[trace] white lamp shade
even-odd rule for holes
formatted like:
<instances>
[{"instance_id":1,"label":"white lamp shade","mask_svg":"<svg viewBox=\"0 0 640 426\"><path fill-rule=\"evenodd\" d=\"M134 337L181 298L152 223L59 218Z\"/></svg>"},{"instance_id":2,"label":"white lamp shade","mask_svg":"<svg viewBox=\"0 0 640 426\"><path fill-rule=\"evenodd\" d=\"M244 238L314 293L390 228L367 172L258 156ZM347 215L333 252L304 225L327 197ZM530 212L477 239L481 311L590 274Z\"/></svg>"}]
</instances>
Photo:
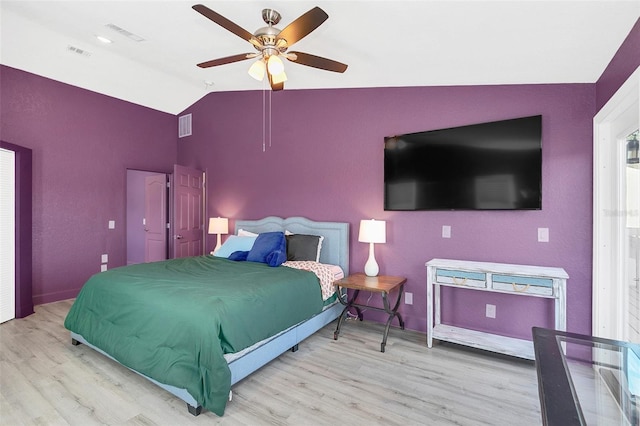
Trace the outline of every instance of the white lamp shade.
<instances>
[{"instance_id":1,"label":"white lamp shade","mask_svg":"<svg viewBox=\"0 0 640 426\"><path fill-rule=\"evenodd\" d=\"M275 75L272 75L272 82L275 84L277 84L285 82L287 79L286 73L284 71L280 73Z\"/></svg>"},{"instance_id":2,"label":"white lamp shade","mask_svg":"<svg viewBox=\"0 0 640 426\"><path fill-rule=\"evenodd\" d=\"M277 75L283 72L284 72L284 65L282 61L278 56L279 55L271 55L268 60L267 65L270 74L273 75Z\"/></svg>"},{"instance_id":3,"label":"white lamp shade","mask_svg":"<svg viewBox=\"0 0 640 426\"><path fill-rule=\"evenodd\" d=\"M216 217L218 218L210 218L209 223L208 234L228 234L228 219L226 218Z\"/></svg>"},{"instance_id":4,"label":"white lamp shade","mask_svg":"<svg viewBox=\"0 0 640 426\"><path fill-rule=\"evenodd\" d=\"M358 241L368 243L386 243L386 222L378 220L370 219L372 220L361 220L360 224Z\"/></svg>"},{"instance_id":5,"label":"white lamp shade","mask_svg":"<svg viewBox=\"0 0 640 426\"><path fill-rule=\"evenodd\" d=\"M259 81L262 81L264 77L265 71L265 64L263 60L259 59L252 64L248 71L249 75L255 79Z\"/></svg>"}]
</instances>

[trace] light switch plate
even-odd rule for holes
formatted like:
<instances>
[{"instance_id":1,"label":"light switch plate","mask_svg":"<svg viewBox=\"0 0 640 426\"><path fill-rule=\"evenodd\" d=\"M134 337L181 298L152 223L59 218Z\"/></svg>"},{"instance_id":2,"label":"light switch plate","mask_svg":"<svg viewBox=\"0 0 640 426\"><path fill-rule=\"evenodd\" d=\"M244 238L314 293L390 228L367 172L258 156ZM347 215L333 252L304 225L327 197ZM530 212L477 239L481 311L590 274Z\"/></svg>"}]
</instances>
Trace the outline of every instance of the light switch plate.
<instances>
[{"instance_id":1,"label":"light switch plate","mask_svg":"<svg viewBox=\"0 0 640 426\"><path fill-rule=\"evenodd\" d=\"M490 304L486 304L486 317L491 318L496 318L496 305Z\"/></svg>"},{"instance_id":2,"label":"light switch plate","mask_svg":"<svg viewBox=\"0 0 640 426\"><path fill-rule=\"evenodd\" d=\"M106 264L102 264L101 267L101 272L103 272L107 271L107 266Z\"/></svg>"},{"instance_id":3,"label":"light switch plate","mask_svg":"<svg viewBox=\"0 0 640 426\"><path fill-rule=\"evenodd\" d=\"M549 242L549 228L538 228L538 242Z\"/></svg>"},{"instance_id":4,"label":"light switch plate","mask_svg":"<svg viewBox=\"0 0 640 426\"><path fill-rule=\"evenodd\" d=\"M109 220L108 225L108 229L115 229L115 220Z\"/></svg>"},{"instance_id":5,"label":"light switch plate","mask_svg":"<svg viewBox=\"0 0 640 426\"><path fill-rule=\"evenodd\" d=\"M451 226L445 225L443 225L442 228L442 238L451 238Z\"/></svg>"},{"instance_id":6,"label":"light switch plate","mask_svg":"<svg viewBox=\"0 0 640 426\"><path fill-rule=\"evenodd\" d=\"M101 263L108 263L108 254L102 254L101 257Z\"/></svg>"}]
</instances>

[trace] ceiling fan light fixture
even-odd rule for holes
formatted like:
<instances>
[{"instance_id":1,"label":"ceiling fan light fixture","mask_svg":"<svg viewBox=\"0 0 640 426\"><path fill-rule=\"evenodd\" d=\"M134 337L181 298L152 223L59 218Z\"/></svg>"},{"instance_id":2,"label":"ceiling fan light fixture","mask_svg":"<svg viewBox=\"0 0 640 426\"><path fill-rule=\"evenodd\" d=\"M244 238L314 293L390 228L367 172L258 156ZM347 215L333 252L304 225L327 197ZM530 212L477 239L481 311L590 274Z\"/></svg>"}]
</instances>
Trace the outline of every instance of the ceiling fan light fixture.
<instances>
[{"instance_id":1,"label":"ceiling fan light fixture","mask_svg":"<svg viewBox=\"0 0 640 426\"><path fill-rule=\"evenodd\" d=\"M264 78L265 72L265 64L263 60L259 59L252 64L248 71L248 74L253 78L261 82Z\"/></svg>"},{"instance_id":2,"label":"ceiling fan light fixture","mask_svg":"<svg viewBox=\"0 0 640 426\"><path fill-rule=\"evenodd\" d=\"M279 55L270 55L267 64L267 66L270 74L273 76L280 75L278 74L284 73L284 65L282 61L278 56Z\"/></svg>"},{"instance_id":3,"label":"ceiling fan light fixture","mask_svg":"<svg viewBox=\"0 0 640 426\"><path fill-rule=\"evenodd\" d=\"M273 84L278 84L283 83L288 80L287 79L286 73L283 70L281 73L273 75L272 73L272 80Z\"/></svg>"}]
</instances>

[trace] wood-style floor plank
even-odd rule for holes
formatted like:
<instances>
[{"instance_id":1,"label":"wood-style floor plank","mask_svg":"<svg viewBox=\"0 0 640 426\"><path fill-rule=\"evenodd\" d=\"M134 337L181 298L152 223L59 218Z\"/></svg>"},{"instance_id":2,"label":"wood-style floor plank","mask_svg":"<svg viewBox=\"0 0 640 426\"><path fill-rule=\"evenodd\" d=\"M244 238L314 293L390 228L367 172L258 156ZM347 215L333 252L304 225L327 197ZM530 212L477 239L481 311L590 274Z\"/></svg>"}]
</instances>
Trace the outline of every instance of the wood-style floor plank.
<instances>
[{"instance_id":1,"label":"wood-style floor plank","mask_svg":"<svg viewBox=\"0 0 640 426\"><path fill-rule=\"evenodd\" d=\"M187 412L185 403L111 360L83 345L73 347L63 322L73 300L37 306L35 314L0 325L0 425L172 425L193 424L256 425L264 424L281 425L333 425L345 423L352 425L378 424L393 425L540 425L540 416L535 367L532 362L448 344L441 344L427 350L424 334L395 328L390 331L385 354L379 351L383 328L381 324L353 321L345 322L338 341L333 340L334 324L330 324L300 344L298 352L287 352L233 387L233 398L222 418L206 411L196 418Z\"/></svg>"}]
</instances>

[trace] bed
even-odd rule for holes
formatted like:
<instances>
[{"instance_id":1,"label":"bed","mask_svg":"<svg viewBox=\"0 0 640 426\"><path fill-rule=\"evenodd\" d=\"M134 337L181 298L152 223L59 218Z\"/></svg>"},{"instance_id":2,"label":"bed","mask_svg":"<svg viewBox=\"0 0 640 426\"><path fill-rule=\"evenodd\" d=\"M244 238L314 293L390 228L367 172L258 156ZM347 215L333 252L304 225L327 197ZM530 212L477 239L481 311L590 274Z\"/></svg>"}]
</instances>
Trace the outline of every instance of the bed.
<instances>
[{"instance_id":1,"label":"bed","mask_svg":"<svg viewBox=\"0 0 640 426\"><path fill-rule=\"evenodd\" d=\"M273 267L255 262L239 262L208 255L142 265L131 265L95 275L84 286L65 321L74 345L84 344L124 365L184 401L190 413L197 415L205 408L221 416L231 395L231 387L287 350L296 350L299 343L340 316L342 309L336 298L316 301L318 279L312 272L283 266ZM300 217L286 218L269 217L259 220L236 220L236 234L240 231L259 234L280 232L297 235L315 235L323 237L318 260L321 265L338 265L346 277L349 272L349 223L316 222ZM262 317L251 320L246 312L236 312L229 307L234 303L248 307ZM220 287L206 284L212 275L228 277ZM163 321L163 330L150 328L155 320ZM266 288L273 288L279 297L266 296ZM243 329L234 325L249 320L251 325ZM239 287L240 277L248 277L246 287ZM209 296L209 292L224 295L220 298ZM290 293L296 303L287 302ZM287 311L282 315L265 313ZM295 285L285 283L290 279L295 280ZM207 317L192 318L198 313ZM254 343L255 336L263 336ZM269 321L260 320L269 316Z\"/></svg>"}]
</instances>

